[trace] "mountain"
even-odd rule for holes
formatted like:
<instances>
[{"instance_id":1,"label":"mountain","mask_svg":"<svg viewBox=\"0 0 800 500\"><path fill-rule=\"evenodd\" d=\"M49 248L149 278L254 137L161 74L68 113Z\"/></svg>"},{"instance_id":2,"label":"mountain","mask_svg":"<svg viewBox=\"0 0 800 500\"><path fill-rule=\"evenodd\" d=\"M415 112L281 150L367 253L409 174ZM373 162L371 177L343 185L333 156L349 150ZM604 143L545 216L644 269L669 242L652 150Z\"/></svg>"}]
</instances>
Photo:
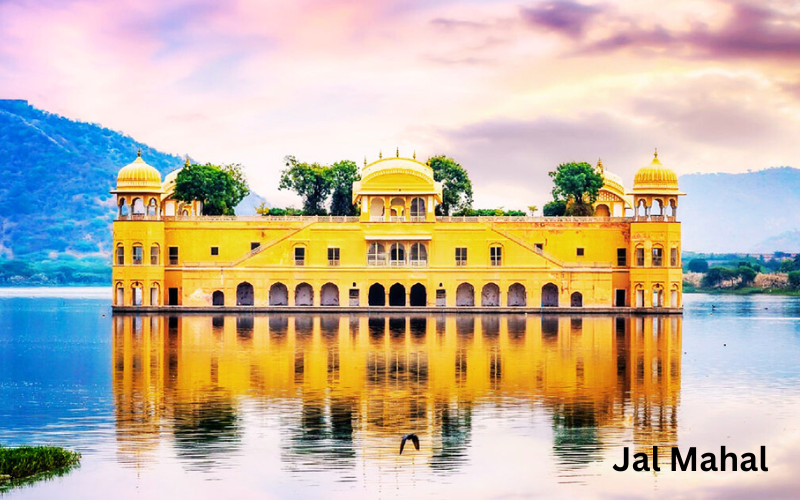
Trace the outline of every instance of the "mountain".
<instances>
[{"instance_id":1,"label":"mountain","mask_svg":"<svg viewBox=\"0 0 800 500\"><path fill-rule=\"evenodd\" d=\"M128 136L95 124L78 122L34 108L22 100L0 100L0 263L11 261L39 264L49 262L50 269L60 263L73 268L88 267L95 271L109 268L111 237L111 223L115 214L114 197L108 192L114 187L119 169L135 159L137 150L141 149L143 158L164 175L182 165L184 161L181 157L160 152ZM238 213L250 215L263 199L254 194L244 200ZM4 278L0 267L0 284Z\"/></svg>"},{"instance_id":2,"label":"mountain","mask_svg":"<svg viewBox=\"0 0 800 500\"><path fill-rule=\"evenodd\" d=\"M727 174L721 173L684 175L679 178L680 189L688 194L680 200L678 216L682 223L683 248L687 251L728 253L733 252L750 252L769 253L777 251L792 252L800 250L800 168L778 167L738 174Z\"/></svg>"}]
</instances>

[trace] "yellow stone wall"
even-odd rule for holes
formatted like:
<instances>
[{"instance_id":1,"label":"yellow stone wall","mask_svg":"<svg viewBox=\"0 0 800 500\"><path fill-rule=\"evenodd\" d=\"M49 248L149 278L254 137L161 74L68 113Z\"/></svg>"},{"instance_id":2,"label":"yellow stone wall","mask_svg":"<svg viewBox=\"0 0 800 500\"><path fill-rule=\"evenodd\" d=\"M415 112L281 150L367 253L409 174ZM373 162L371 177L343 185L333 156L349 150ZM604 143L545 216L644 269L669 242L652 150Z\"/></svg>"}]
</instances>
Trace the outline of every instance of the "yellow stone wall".
<instances>
[{"instance_id":1,"label":"yellow stone wall","mask_svg":"<svg viewBox=\"0 0 800 500\"><path fill-rule=\"evenodd\" d=\"M134 266L129 259L121 266L114 262L114 284L125 289L125 305L129 305L132 283L159 284L159 304L166 304L168 288L178 288L180 305L211 306L211 294L218 289L225 294L225 305L236 305L236 286L245 281L254 286L254 306L269 306L269 288L275 283L283 283L289 290L289 305L293 305L294 291L300 283L309 283L314 291L314 305L320 305L320 288L329 282L339 287L339 305L348 305L348 290L359 289L360 305L366 306L370 285L382 283L387 294L392 284L401 283L408 294L415 283L425 285L428 306L436 305L436 290L445 289L447 306L456 306L456 288L464 282L474 286L475 305L481 305L481 290L490 282L500 287L500 306L508 305L508 287L517 282L525 287L527 305L537 307L541 304L542 286L550 282L559 288L559 306L569 306L572 292L582 293L583 307L612 307L615 289L626 289L626 305L632 305L634 289L652 290L655 285L680 294L681 280L680 260L673 266L669 260L672 247L680 254L680 224L676 222L614 222L591 219L560 222L547 221L497 222L475 218L475 222L392 223L352 222L329 222L308 218L286 221L254 217L219 220L214 218L193 217L146 221L129 220L114 222L114 243L124 245L128 258L135 242L145 246L145 262ZM388 254L392 242L404 242L407 261L412 243L424 243L427 253L426 266L368 266L368 246L373 242L383 243ZM161 254L158 266L150 266L149 246L158 243ZM664 249L662 266L653 268L652 249L656 245ZM456 247L467 247L467 265L456 266ZM339 248L339 266L328 265L329 247ZM645 266L633 265L637 246L645 250ZM500 265L492 265L490 253L493 246L502 248ZM627 249L627 266L617 266L617 249ZM295 247L306 248L303 266L295 264ZM177 264L169 263L169 247L178 248ZM652 306L652 293L646 293L644 307ZM258 243L261 250L251 255L251 243ZM211 247L217 247L219 255L212 255Z\"/></svg>"}]
</instances>

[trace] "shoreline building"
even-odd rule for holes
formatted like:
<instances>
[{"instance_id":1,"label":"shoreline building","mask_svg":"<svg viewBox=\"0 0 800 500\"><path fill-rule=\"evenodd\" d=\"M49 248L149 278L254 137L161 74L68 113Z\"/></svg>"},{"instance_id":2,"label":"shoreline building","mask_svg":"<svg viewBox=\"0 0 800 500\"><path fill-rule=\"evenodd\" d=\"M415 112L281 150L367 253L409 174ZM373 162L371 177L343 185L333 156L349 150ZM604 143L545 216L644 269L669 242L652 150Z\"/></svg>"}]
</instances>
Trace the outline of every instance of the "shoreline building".
<instances>
[{"instance_id":1,"label":"shoreline building","mask_svg":"<svg viewBox=\"0 0 800 500\"><path fill-rule=\"evenodd\" d=\"M620 178L604 169L601 162L596 166L605 179L592 217L475 217L435 216L435 207L442 199L442 185L434 180L432 168L412 158L382 158L364 167L353 189L353 202L360 207L360 215L352 217L202 216L202 202L183 203L173 198L177 170L164 177L140 157L119 171L116 190L118 214L113 226L113 305L118 310L153 308L213 309L221 307L318 307L359 308L376 307L481 308L596 311L621 308L653 312L680 312L682 305L681 234L677 214L679 191L676 173L662 165L656 154L651 163L636 172L632 190L626 191Z\"/></svg>"}]
</instances>

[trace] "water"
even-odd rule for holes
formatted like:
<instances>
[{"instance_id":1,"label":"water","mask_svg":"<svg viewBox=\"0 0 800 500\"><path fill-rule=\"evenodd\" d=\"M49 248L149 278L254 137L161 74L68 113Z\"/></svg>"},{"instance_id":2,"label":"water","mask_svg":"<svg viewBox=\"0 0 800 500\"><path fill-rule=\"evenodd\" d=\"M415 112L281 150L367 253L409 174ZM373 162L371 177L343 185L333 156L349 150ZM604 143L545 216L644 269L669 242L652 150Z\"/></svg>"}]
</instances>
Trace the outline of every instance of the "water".
<instances>
[{"instance_id":1,"label":"water","mask_svg":"<svg viewBox=\"0 0 800 500\"><path fill-rule=\"evenodd\" d=\"M112 316L107 290L68 290L0 291L0 443L7 446L50 443L77 449L84 455L80 468L63 477L10 491L10 498L514 498L570 496L597 498L628 496L689 497L794 497L800 482L795 471L800 462L800 390L800 301L796 298L687 295L684 317L545 316L531 315L254 315ZM669 469L669 446L718 452L721 445L739 454L766 446L768 472L674 472ZM622 447L649 453L654 445L661 446L661 472L615 472L611 465L622 462ZM409 431L419 434L422 449L399 452L400 437Z\"/></svg>"}]
</instances>

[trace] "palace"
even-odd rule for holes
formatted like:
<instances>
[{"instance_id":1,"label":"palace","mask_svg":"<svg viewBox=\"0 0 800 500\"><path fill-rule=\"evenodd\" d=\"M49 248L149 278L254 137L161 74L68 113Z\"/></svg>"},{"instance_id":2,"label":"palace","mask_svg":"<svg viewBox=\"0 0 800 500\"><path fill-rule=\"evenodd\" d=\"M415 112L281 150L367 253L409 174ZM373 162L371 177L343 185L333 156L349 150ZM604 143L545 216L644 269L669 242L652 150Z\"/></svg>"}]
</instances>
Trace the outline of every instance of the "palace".
<instances>
[{"instance_id":1,"label":"palace","mask_svg":"<svg viewBox=\"0 0 800 500\"><path fill-rule=\"evenodd\" d=\"M681 235L676 216L680 193L675 172L663 166L657 156L635 174L632 190L626 191L620 178L597 165L605 180L592 217L436 217L434 206L442 201L442 187L426 164L399 156L381 159L365 166L353 188L353 202L361 208L359 217L202 216L202 202L184 203L173 198L177 170L162 179L160 173L140 157L120 170L115 191L119 212L113 226L113 267L114 307L119 310L180 307L186 309L302 307L359 308L382 306L441 308L501 308L602 311L617 308L647 312L680 312L682 305Z\"/></svg>"}]
</instances>

